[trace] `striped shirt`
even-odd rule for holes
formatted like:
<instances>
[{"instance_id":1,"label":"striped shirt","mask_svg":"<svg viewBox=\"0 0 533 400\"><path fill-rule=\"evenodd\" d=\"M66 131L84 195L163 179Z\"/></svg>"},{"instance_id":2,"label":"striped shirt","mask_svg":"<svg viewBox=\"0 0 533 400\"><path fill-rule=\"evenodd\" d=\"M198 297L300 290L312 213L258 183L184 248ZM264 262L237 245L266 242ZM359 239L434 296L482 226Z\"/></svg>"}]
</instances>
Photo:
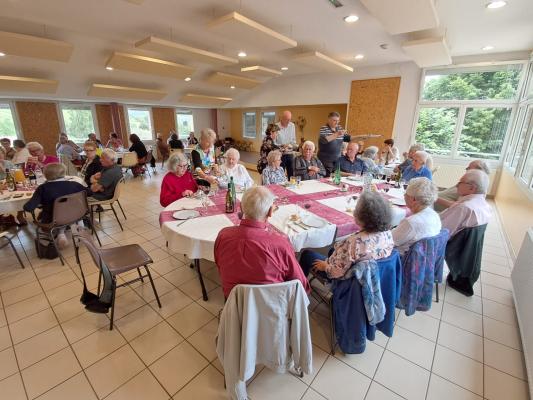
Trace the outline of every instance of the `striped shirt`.
<instances>
[{"instance_id":1,"label":"striped shirt","mask_svg":"<svg viewBox=\"0 0 533 400\"><path fill-rule=\"evenodd\" d=\"M327 161L336 161L340 157L342 144L344 140L349 141L349 135L341 136L329 142L326 138L326 136L336 133L336 131L343 130L343 128L338 124L334 131L330 126L326 124L320 128L318 144L318 157L322 162Z\"/></svg>"}]
</instances>

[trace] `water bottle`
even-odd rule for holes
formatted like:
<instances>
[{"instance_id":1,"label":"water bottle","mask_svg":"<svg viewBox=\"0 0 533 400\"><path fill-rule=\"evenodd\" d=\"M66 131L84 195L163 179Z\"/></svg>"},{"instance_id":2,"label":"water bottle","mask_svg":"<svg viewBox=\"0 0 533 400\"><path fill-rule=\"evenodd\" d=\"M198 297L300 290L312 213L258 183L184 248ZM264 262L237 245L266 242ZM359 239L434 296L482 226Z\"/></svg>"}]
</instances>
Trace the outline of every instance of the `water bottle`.
<instances>
[{"instance_id":1,"label":"water bottle","mask_svg":"<svg viewBox=\"0 0 533 400\"><path fill-rule=\"evenodd\" d=\"M370 191L371 189L371 188L373 177L372 173L368 172L365 172L363 176L363 190L366 191Z\"/></svg>"}]
</instances>

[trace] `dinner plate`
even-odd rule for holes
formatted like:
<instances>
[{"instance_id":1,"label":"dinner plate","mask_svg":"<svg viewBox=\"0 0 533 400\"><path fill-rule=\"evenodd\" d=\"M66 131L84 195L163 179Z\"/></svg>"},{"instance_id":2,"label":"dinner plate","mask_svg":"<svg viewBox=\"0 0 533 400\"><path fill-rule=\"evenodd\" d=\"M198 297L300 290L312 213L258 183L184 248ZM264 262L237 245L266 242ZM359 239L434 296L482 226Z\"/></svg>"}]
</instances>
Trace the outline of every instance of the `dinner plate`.
<instances>
[{"instance_id":1,"label":"dinner plate","mask_svg":"<svg viewBox=\"0 0 533 400\"><path fill-rule=\"evenodd\" d=\"M198 217L200 214L198 211L194 210L181 210L174 213L173 214L173 218L180 220L184 220Z\"/></svg>"},{"instance_id":2,"label":"dinner plate","mask_svg":"<svg viewBox=\"0 0 533 400\"><path fill-rule=\"evenodd\" d=\"M301 221L304 225L315 228L321 228L326 225L326 221L313 215L303 215L305 216L301 217Z\"/></svg>"},{"instance_id":3,"label":"dinner plate","mask_svg":"<svg viewBox=\"0 0 533 400\"><path fill-rule=\"evenodd\" d=\"M400 206L406 206L406 203L404 199L398 198L391 198L390 200L392 204Z\"/></svg>"}]
</instances>

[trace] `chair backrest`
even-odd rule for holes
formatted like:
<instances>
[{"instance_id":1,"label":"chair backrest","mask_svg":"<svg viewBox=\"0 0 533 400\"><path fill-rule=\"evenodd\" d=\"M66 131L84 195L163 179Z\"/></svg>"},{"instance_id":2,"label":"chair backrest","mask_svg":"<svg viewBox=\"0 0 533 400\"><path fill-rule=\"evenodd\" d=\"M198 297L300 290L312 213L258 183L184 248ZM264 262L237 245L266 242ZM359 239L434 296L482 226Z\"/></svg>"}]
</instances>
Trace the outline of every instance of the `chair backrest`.
<instances>
[{"instance_id":1,"label":"chair backrest","mask_svg":"<svg viewBox=\"0 0 533 400\"><path fill-rule=\"evenodd\" d=\"M63 196L55 199L53 209L53 224L56 226L61 226L73 224L81 220L88 212L88 206L86 192L84 191L78 192Z\"/></svg>"},{"instance_id":2,"label":"chair backrest","mask_svg":"<svg viewBox=\"0 0 533 400\"><path fill-rule=\"evenodd\" d=\"M114 192L113 198L109 200L112 202L117 201L119 198L121 193L122 187L125 183L125 181L123 177L118 181L118 182L115 187Z\"/></svg>"},{"instance_id":3,"label":"chair backrest","mask_svg":"<svg viewBox=\"0 0 533 400\"><path fill-rule=\"evenodd\" d=\"M76 243L83 243L87 248L94 262L100 270L101 267L101 260L100 251L93 242L91 234L89 230L83 229L79 229L77 233L73 233L73 236Z\"/></svg>"},{"instance_id":4,"label":"chair backrest","mask_svg":"<svg viewBox=\"0 0 533 400\"><path fill-rule=\"evenodd\" d=\"M445 258L454 279L458 276L470 278L472 285L479 277L481 266L482 251L484 240L484 236L487 224L463 229L450 238L446 246L445 253Z\"/></svg>"},{"instance_id":5,"label":"chair backrest","mask_svg":"<svg viewBox=\"0 0 533 400\"><path fill-rule=\"evenodd\" d=\"M123 154L122 161L122 167L132 167L137 165L138 163L138 158L137 153L133 152L127 152Z\"/></svg>"}]
</instances>

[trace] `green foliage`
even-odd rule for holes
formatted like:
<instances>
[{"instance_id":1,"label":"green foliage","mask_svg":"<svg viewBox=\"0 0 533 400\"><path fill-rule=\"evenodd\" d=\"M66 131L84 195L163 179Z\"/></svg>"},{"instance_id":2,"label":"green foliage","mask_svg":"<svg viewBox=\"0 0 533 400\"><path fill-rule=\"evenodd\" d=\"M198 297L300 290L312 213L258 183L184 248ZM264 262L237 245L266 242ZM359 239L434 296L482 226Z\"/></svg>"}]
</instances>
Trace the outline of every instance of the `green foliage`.
<instances>
[{"instance_id":1,"label":"green foliage","mask_svg":"<svg viewBox=\"0 0 533 400\"><path fill-rule=\"evenodd\" d=\"M189 134L189 133L194 131L194 127L193 116L192 114L177 114L177 118L178 132L179 138L188 138Z\"/></svg>"},{"instance_id":2,"label":"green foliage","mask_svg":"<svg viewBox=\"0 0 533 400\"><path fill-rule=\"evenodd\" d=\"M17 135L10 107L2 107L0 110L0 138L6 137L12 139L12 140L17 139Z\"/></svg>"},{"instance_id":3,"label":"green foliage","mask_svg":"<svg viewBox=\"0 0 533 400\"><path fill-rule=\"evenodd\" d=\"M63 108L62 111L66 132L70 139L78 143L86 141L89 134L95 132L92 111L89 109Z\"/></svg>"},{"instance_id":4,"label":"green foliage","mask_svg":"<svg viewBox=\"0 0 533 400\"><path fill-rule=\"evenodd\" d=\"M153 138L149 111L143 110L139 110L129 109L128 112L130 132L138 135L141 140L152 140Z\"/></svg>"},{"instance_id":5,"label":"green foliage","mask_svg":"<svg viewBox=\"0 0 533 400\"><path fill-rule=\"evenodd\" d=\"M453 136L457 121L458 108L420 108L419 117L417 128L416 141L424 144L429 151L435 154L442 155L449 155L451 151Z\"/></svg>"}]
</instances>

